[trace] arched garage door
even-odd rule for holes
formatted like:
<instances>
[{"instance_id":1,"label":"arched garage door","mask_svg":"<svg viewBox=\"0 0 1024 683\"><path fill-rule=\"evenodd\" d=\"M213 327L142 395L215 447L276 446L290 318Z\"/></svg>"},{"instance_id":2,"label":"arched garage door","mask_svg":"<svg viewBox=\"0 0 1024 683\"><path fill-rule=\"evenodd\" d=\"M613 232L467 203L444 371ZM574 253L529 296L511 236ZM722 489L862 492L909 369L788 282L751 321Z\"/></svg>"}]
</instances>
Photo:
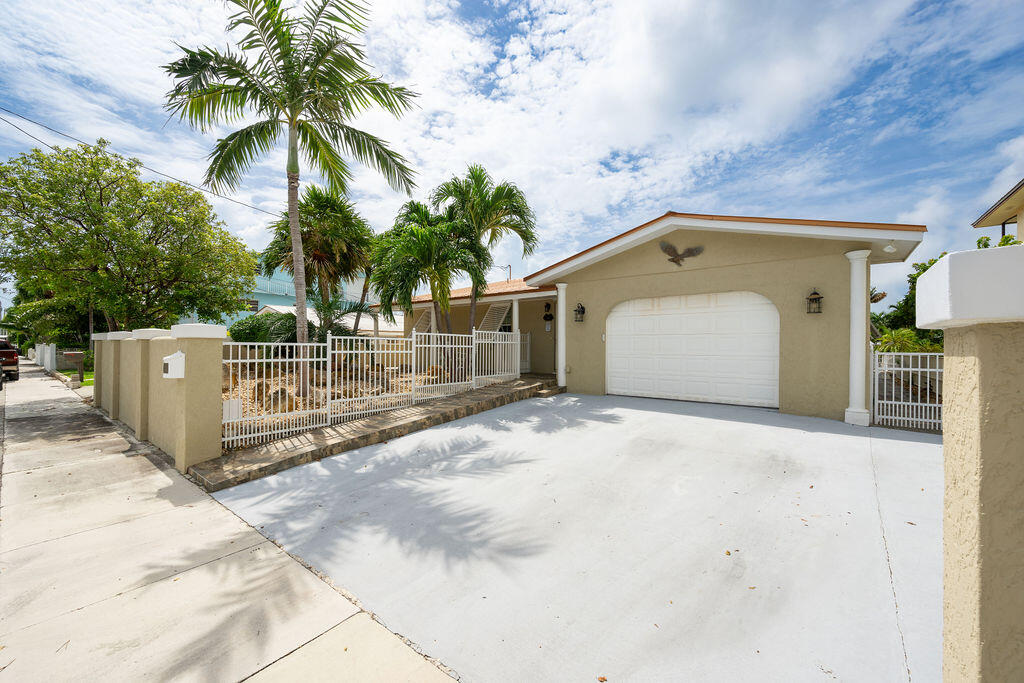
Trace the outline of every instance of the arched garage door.
<instances>
[{"instance_id":1,"label":"arched garage door","mask_svg":"<svg viewBox=\"0 0 1024 683\"><path fill-rule=\"evenodd\" d=\"M771 300L750 291L631 300L617 305L608 316L606 324L606 392L614 394L770 407L778 407L779 343L779 314Z\"/></svg>"}]
</instances>

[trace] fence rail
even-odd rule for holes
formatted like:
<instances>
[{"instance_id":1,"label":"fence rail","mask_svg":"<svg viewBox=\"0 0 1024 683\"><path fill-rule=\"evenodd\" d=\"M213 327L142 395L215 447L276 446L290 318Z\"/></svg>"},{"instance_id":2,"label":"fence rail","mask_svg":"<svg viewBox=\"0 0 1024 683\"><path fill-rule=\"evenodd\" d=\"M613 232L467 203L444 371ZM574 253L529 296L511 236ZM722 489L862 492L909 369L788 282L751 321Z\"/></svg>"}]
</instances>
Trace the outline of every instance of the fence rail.
<instances>
[{"instance_id":1,"label":"fence rail","mask_svg":"<svg viewBox=\"0 0 1024 683\"><path fill-rule=\"evenodd\" d=\"M875 424L902 428L941 431L942 419L943 353L889 353L875 352L873 366L873 411Z\"/></svg>"},{"instance_id":2,"label":"fence rail","mask_svg":"<svg viewBox=\"0 0 1024 683\"><path fill-rule=\"evenodd\" d=\"M308 430L467 391L475 387L514 379L520 375L522 346L520 333L477 332L468 335L413 332L411 337L328 337L326 343L292 344L228 342L224 343L223 408L222 444L225 449L245 447Z\"/></svg>"}]
</instances>

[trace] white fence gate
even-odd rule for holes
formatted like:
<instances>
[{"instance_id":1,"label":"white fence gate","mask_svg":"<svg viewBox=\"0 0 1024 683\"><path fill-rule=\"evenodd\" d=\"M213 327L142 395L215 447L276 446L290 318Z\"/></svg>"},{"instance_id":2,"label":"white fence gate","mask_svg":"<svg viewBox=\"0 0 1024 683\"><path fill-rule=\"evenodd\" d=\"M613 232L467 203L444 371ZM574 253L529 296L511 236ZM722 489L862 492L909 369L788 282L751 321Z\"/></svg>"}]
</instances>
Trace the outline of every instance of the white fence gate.
<instances>
[{"instance_id":1,"label":"white fence gate","mask_svg":"<svg viewBox=\"0 0 1024 683\"><path fill-rule=\"evenodd\" d=\"M423 333L414 330L411 337L328 337L328 342L303 344L226 342L224 346L223 405L223 447L229 449L258 444L296 433L407 406L417 402L456 394L470 389L517 378L521 370L522 343L519 333L475 331L472 335Z\"/></svg>"},{"instance_id":2,"label":"white fence gate","mask_svg":"<svg viewBox=\"0 0 1024 683\"><path fill-rule=\"evenodd\" d=\"M873 356L873 403L874 423L884 426L937 431L942 430L942 407L943 353L889 353L875 352Z\"/></svg>"}]
</instances>

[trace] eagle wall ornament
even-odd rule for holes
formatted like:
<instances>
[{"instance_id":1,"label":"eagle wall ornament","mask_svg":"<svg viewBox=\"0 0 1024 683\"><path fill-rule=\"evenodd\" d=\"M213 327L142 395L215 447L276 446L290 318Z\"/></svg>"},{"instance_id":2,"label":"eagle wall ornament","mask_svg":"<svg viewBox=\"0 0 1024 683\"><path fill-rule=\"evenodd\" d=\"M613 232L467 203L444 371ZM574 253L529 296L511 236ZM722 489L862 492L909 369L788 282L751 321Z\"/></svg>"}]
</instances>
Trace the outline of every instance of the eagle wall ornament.
<instances>
[{"instance_id":1,"label":"eagle wall ornament","mask_svg":"<svg viewBox=\"0 0 1024 683\"><path fill-rule=\"evenodd\" d=\"M659 246L662 252L669 256L668 261L672 262L681 267L684 259L699 256L704 250L704 246L687 247L682 252L678 252L675 246L665 241L660 241Z\"/></svg>"}]
</instances>

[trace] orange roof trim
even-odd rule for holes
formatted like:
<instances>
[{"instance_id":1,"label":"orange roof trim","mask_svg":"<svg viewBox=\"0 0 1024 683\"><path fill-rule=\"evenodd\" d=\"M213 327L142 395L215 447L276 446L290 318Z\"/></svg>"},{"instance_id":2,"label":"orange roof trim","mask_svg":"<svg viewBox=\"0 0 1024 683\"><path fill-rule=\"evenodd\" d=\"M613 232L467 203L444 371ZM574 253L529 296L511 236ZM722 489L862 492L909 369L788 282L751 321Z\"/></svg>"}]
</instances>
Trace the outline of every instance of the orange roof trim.
<instances>
[{"instance_id":1,"label":"orange roof trim","mask_svg":"<svg viewBox=\"0 0 1024 683\"><path fill-rule=\"evenodd\" d=\"M643 229L665 218L671 217L718 221L764 223L798 225L887 230L915 232L927 232L926 226L914 224L879 223L824 220L796 219L685 213L669 211L663 215L651 220L548 266L527 276L527 279L537 277L545 272L569 262L583 255Z\"/></svg>"},{"instance_id":2,"label":"orange roof trim","mask_svg":"<svg viewBox=\"0 0 1024 683\"><path fill-rule=\"evenodd\" d=\"M525 283L524 279L520 278L512 280L488 283L485 291L480 297L487 297L503 295L523 294L544 291L555 290L555 285L530 286ZM469 299L471 295L471 287L467 287L452 290L450 294L450 300ZM423 303L432 301L430 294L416 296L411 299L413 303Z\"/></svg>"}]
</instances>

